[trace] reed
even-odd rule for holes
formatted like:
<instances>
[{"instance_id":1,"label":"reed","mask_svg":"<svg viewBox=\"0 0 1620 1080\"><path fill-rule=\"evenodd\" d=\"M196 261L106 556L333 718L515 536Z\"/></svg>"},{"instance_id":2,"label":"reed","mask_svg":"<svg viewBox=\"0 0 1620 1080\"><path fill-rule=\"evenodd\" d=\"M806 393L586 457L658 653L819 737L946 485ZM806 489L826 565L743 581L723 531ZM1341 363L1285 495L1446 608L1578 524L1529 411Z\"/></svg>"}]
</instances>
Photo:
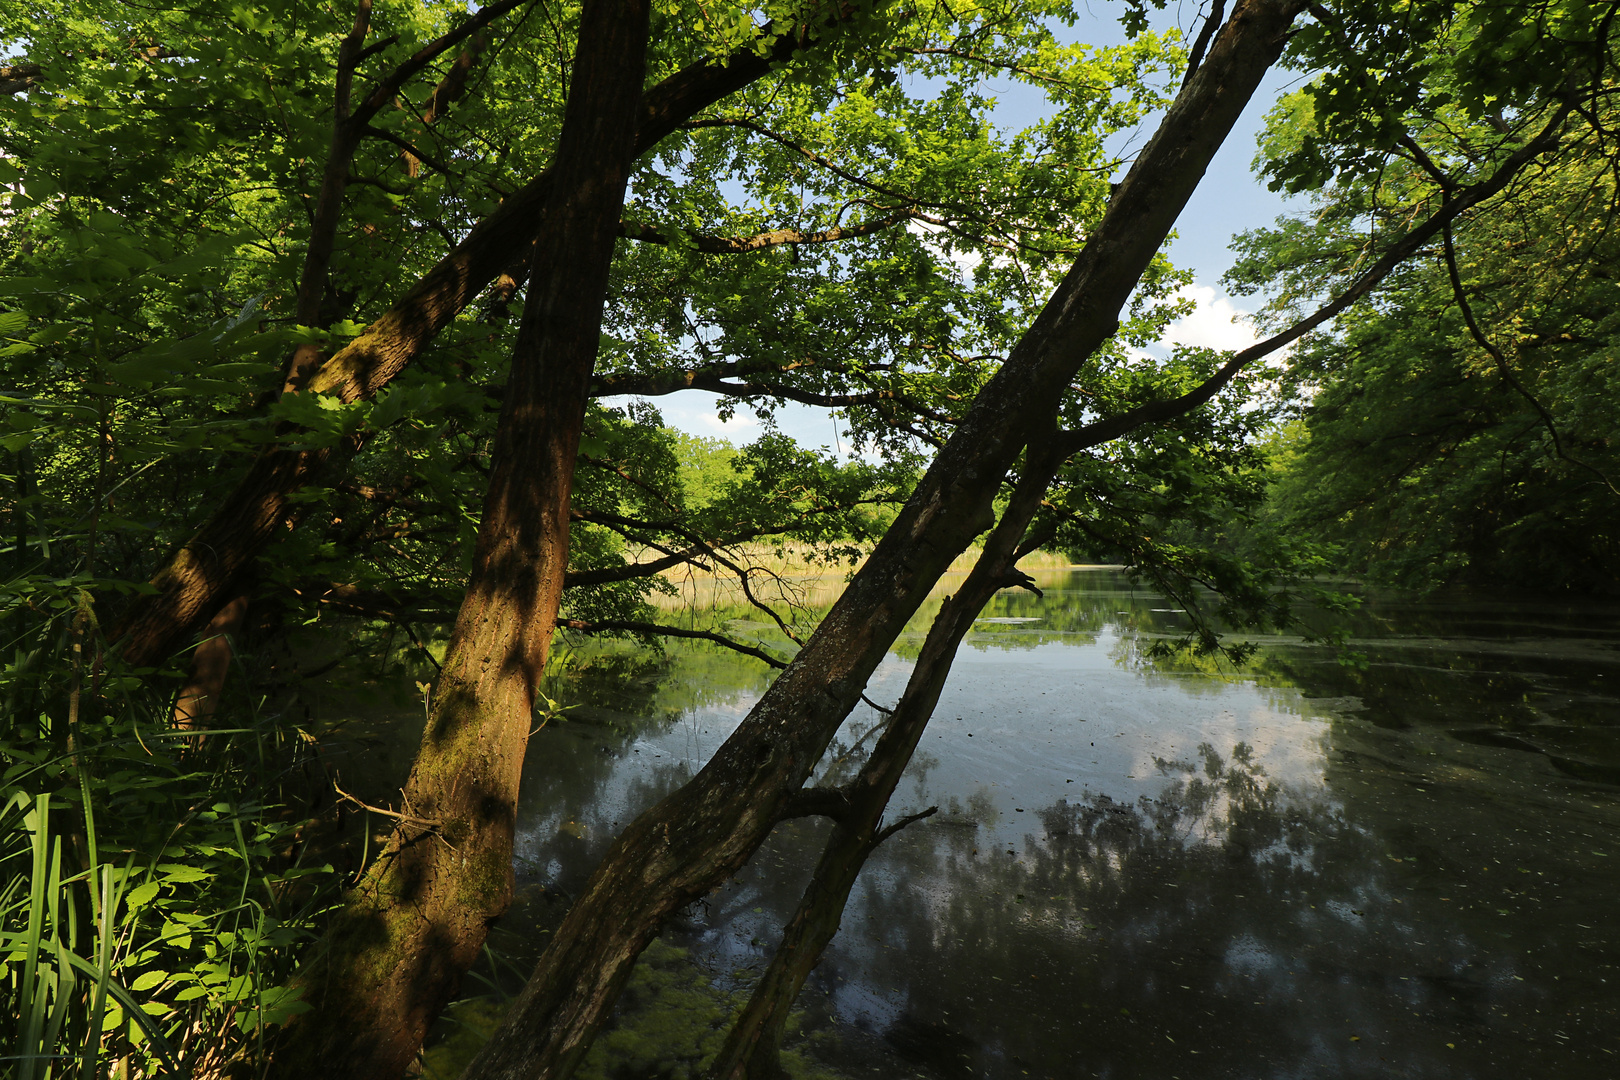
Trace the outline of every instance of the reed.
<instances>
[{"instance_id":1,"label":"reed","mask_svg":"<svg viewBox=\"0 0 1620 1080\"><path fill-rule=\"evenodd\" d=\"M270 800L296 741L272 719L252 714L237 728L211 731L207 748L193 746L193 736L145 718L168 715L161 702L143 699L134 680L104 680L121 692L97 698L98 720L55 726L47 712L32 731L14 723L0 737L0 933L0 1074L22 1080L220 1076L232 1062L260 1056L264 1028L299 1010L285 988L297 946L312 937L313 918L335 889L304 885L329 878L329 868L303 867L285 855L298 822L284 817Z\"/></svg>"},{"instance_id":2,"label":"reed","mask_svg":"<svg viewBox=\"0 0 1620 1080\"><path fill-rule=\"evenodd\" d=\"M842 593L844 586L864 562L871 548L845 548L841 558L829 558L825 549L791 544L787 545L741 545L725 552L728 560L748 573L750 591L763 603L815 610L826 608ZM733 607L750 603L735 570L713 563L703 565L689 564L660 575L673 588L653 593L646 600L660 611ZM1062 553L1036 551L1019 562L1025 571L1065 569L1074 564ZM978 559L981 550L974 546L954 559L947 574L967 573Z\"/></svg>"}]
</instances>

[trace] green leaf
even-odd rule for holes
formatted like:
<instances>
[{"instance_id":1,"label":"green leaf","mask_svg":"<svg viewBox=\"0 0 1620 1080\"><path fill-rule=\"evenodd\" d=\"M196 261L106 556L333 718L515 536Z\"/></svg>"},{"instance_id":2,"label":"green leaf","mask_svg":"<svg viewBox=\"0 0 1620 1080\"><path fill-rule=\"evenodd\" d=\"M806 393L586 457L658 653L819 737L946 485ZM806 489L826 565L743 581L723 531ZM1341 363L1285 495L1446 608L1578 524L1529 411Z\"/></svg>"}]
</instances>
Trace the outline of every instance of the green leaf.
<instances>
[{"instance_id":1,"label":"green leaf","mask_svg":"<svg viewBox=\"0 0 1620 1080\"><path fill-rule=\"evenodd\" d=\"M138 976L130 985L129 989L135 993L152 989L164 983L168 977L168 973L161 971L147 971Z\"/></svg>"},{"instance_id":2,"label":"green leaf","mask_svg":"<svg viewBox=\"0 0 1620 1080\"><path fill-rule=\"evenodd\" d=\"M127 903L132 911L145 907L157 896L161 887L158 881L149 881L134 888L127 893L125 898Z\"/></svg>"}]
</instances>

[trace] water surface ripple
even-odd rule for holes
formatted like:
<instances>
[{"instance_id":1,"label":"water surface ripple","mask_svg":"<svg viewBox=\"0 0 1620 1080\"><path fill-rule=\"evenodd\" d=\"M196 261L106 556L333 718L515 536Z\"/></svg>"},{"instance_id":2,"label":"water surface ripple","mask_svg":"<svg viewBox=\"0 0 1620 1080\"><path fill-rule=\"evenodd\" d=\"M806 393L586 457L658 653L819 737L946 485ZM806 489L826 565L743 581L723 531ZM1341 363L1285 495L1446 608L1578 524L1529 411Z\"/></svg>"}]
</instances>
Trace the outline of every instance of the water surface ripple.
<instances>
[{"instance_id":1,"label":"water surface ripple","mask_svg":"<svg viewBox=\"0 0 1620 1080\"><path fill-rule=\"evenodd\" d=\"M1145 666L1144 644L1178 629L1183 615L1112 570L1045 574L1045 597L1002 593L967 642L891 813L938 805L941 813L900 833L876 852L852 897L842 930L806 991L798 1041L806 1061L845 1075L941 1077L1617 1077L1620 1068L1620 625L1616 607L1472 597L1369 601L1348 629L1356 664L1295 637L1268 638L1249 673ZM768 684L762 665L699 645L674 645L666 664L598 663L571 685L576 711L532 740L517 856L524 901L506 928L552 922L621 825L698 770ZM814 821L784 824L738 880L687 913L666 937L704 972L708 994L743 992L767 960L825 834ZM882 703L899 696L926 623L920 620L880 669L867 692ZM863 748L844 755L874 716L858 714L822 765L831 780L852 771Z\"/></svg>"}]
</instances>

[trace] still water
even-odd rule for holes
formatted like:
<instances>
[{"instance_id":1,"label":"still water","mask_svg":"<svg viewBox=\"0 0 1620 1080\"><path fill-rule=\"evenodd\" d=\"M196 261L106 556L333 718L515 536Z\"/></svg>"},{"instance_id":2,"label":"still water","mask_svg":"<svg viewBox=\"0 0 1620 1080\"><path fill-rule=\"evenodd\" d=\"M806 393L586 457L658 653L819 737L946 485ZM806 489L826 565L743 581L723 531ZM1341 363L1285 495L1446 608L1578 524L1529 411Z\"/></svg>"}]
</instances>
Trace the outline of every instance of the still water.
<instances>
[{"instance_id":1,"label":"still water","mask_svg":"<svg viewBox=\"0 0 1620 1080\"><path fill-rule=\"evenodd\" d=\"M841 931L802 997L792 1067L806 1075L926 1077L1614 1077L1620 1064L1620 607L1472 596L1420 601L1371 598L1350 620L1349 656L1293 638L1264 638L1258 659L1242 673L1149 665L1144 646L1183 625L1172 605L1108 569L1038 574L1046 597L1003 592L969 638L890 815L938 806L940 813L897 834L875 853L853 895ZM531 740L519 829L519 901L497 940L520 969L623 823L696 772L769 683L763 664L703 645L672 644L666 661L602 655L552 690L576 707ZM684 1076L717 1041L726 1013L765 964L826 833L815 821L784 824L737 881L688 911L644 960L632 994L586 1070L595 1075ZM882 704L899 696L931 607L896 646L867 691ZM862 707L821 767L833 779L855 767L865 747L850 748L876 716Z\"/></svg>"}]
</instances>

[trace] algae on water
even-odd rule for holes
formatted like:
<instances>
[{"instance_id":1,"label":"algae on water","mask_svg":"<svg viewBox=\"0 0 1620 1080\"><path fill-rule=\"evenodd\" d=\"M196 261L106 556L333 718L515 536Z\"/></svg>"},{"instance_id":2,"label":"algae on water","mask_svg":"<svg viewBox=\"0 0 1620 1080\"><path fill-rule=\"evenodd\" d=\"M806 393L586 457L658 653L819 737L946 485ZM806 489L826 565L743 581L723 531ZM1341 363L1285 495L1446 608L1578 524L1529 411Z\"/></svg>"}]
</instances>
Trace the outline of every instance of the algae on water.
<instances>
[{"instance_id":1,"label":"algae on water","mask_svg":"<svg viewBox=\"0 0 1620 1080\"><path fill-rule=\"evenodd\" d=\"M729 991L716 987L686 949L655 939L642 954L620 1001L615 1021L598 1038L575 1076L582 1080L698 1080L718 1052L733 1020L746 1001L746 991ZM424 1051L423 1080L455 1080L502 1021L509 1002L481 996L454 1003L445 1015L455 1028L444 1040ZM837 1074L810 1064L801 1054L789 1049L782 1054L782 1066L794 1080L838 1080Z\"/></svg>"}]
</instances>

